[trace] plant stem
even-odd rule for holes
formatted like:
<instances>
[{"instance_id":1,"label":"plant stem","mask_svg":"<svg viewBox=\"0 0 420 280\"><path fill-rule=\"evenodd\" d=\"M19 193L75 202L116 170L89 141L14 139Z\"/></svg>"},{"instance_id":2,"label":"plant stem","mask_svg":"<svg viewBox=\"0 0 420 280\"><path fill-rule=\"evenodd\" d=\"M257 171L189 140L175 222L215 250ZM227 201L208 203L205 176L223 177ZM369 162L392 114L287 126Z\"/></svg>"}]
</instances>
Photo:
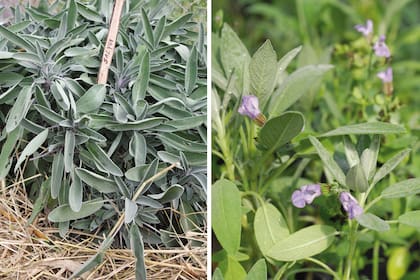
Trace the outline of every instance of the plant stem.
<instances>
[{"instance_id":1,"label":"plant stem","mask_svg":"<svg viewBox=\"0 0 420 280\"><path fill-rule=\"evenodd\" d=\"M353 258L355 251L357 243L357 232L358 224L353 222L354 221L349 221L350 226L349 229L349 237L350 247L348 256L346 261L344 275L343 279L346 280L350 280L351 278L351 273Z\"/></svg>"},{"instance_id":2,"label":"plant stem","mask_svg":"<svg viewBox=\"0 0 420 280\"><path fill-rule=\"evenodd\" d=\"M334 279L338 279L339 280L340 278L337 273L333 271L330 267L321 261L310 257L305 259L309 261L310 261L320 266L326 270L324 271L326 271L334 277Z\"/></svg>"},{"instance_id":3,"label":"plant stem","mask_svg":"<svg viewBox=\"0 0 420 280\"><path fill-rule=\"evenodd\" d=\"M374 244L373 251L372 276L372 280L379 280L379 252L380 244L379 240L375 240Z\"/></svg>"}]
</instances>

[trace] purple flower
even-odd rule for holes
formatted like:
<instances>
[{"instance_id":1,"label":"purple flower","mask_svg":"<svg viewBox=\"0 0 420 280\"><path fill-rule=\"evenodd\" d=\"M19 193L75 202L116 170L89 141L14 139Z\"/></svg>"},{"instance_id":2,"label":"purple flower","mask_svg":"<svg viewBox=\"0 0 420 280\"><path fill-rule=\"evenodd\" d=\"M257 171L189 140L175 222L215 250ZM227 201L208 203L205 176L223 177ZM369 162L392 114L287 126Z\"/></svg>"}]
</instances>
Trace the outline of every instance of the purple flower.
<instances>
[{"instance_id":1,"label":"purple flower","mask_svg":"<svg viewBox=\"0 0 420 280\"><path fill-rule=\"evenodd\" d=\"M266 119L264 115L261 112L259 108L259 102L257 97L253 95L244 95L242 98L242 102L238 110L240 114L248 116L256 122L259 126L263 126L265 123Z\"/></svg>"},{"instance_id":2,"label":"purple flower","mask_svg":"<svg viewBox=\"0 0 420 280\"><path fill-rule=\"evenodd\" d=\"M339 198L344 209L348 214L350 219L354 219L353 218L358 216L363 213L363 209L362 208L358 203L356 199L348 192L341 192Z\"/></svg>"},{"instance_id":3,"label":"purple flower","mask_svg":"<svg viewBox=\"0 0 420 280\"><path fill-rule=\"evenodd\" d=\"M255 119L261 113L259 109L259 102L257 97L253 95L246 95L242 97L242 102L238 110L240 114L249 116L251 119Z\"/></svg>"},{"instance_id":4,"label":"purple flower","mask_svg":"<svg viewBox=\"0 0 420 280\"><path fill-rule=\"evenodd\" d=\"M303 208L307 204L311 204L315 198L321 195L321 188L319 184L314 184L310 185L307 185L303 186L298 190L294 191L291 198L292 202L293 205L298 208Z\"/></svg>"},{"instance_id":5,"label":"purple flower","mask_svg":"<svg viewBox=\"0 0 420 280\"><path fill-rule=\"evenodd\" d=\"M393 72L391 67L388 67L385 71L379 72L377 75L377 77L381 79L383 83L391 83L393 80Z\"/></svg>"},{"instance_id":6,"label":"purple flower","mask_svg":"<svg viewBox=\"0 0 420 280\"><path fill-rule=\"evenodd\" d=\"M381 35L378 41L374 44L373 48L375 52L376 55L380 57L385 57L387 58L391 56L390 51L388 47L385 43L385 38L387 38L383 35Z\"/></svg>"},{"instance_id":7,"label":"purple flower","mask_svg":"<svg viewBox=\"0 0 420 280\"><path fill-rule=\"evenodd\" d=\"M353 27L359 32L362 33L365 37L369 37L370 35L373 31L373 24L372 20L368 19L366 22L366 26L359 24Z\"/></svg>"}]
</instances>

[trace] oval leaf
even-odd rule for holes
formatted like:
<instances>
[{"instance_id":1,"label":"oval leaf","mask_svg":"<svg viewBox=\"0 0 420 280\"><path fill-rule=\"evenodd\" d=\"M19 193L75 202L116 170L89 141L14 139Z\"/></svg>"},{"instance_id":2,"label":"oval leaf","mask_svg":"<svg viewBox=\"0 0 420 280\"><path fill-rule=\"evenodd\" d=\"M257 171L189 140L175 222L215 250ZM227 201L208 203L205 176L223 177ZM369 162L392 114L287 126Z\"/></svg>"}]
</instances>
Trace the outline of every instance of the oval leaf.
<instances>
[{"instance_id":1,"label":"oval leaf","mask_svg":"<svg viewBox=\"0 0 420 280\"><path fill-rule=\"evenodd\" d=\"M81 113L89 113L97 110L101 105L104 102L106 94L106 89L105 85L100 84L102 85L97 84L99 85L94 85L83 95L79 98L76 102L77 111Z\"/></svg>"},{"instance_id":2,"label":"oval leaf","mask_svg":"<svg viewBox=\"0 0 420 280\"><path fill-rule=\"evenodd\" d=\"M336 234L336 231L333 227L324 225L313 225L300 230L292 234L288 237L275 244L268 253L267 256L279 261L293 261L307 258L320 253L328 248L332 243Z\"/></svg>"},{"instance_id":3,"label":"oval leaf","mask_svg":"<svg viewBox=\"0 0 420 280\"><path fill-rule=\"evenodd\" d=\"M63 222L80 219L91 215L98 211L104 205L104 201L100 199L96 199L82 203L80 211L76 212L72 211L72 210L68 204L62 205L56 208L49 213L48 217L49 221L54 222Z\"/></svg>"},{"instance_id":4,"label":"oval leaf","mask_svg":"<svg viewBox=\"0 0 420 280\"><path fill-rule=\"evenodd\" d=\"M390 186L382 191L381 196L384 198L396 198L407 197L413 195L419 194L420 192L420 178L414 178L399 182Z\"/></svg>"},{"instance_id":5,"label":"oval leaf","mask_svg":"<svg viewBox=\"0 0 420 280\"><path fill-rule=\"evenodd\" d=\"M25 161L26 157L31 155L37 150L38 150L48 137L48 129L45 129L45 130L32 139L26 146L20 155L15 166L14 171L15 172L17 171L21 164Z\"/></svg>"},{"instance_id":6,"label":"oval leaf","mask_svg":"<svg viewBox=\"0 0 420 280\"><path fill-rule=\"evenodd\" d=\"M360 192L364 192L368 189L369 185L366 176L365 172L361 164L360 163L351 167L348 172L346 176L346 184L350 189L355 190Z\"/></svg>"},{"instance_id":7,"label":"oval leaf","mask_svg":"<svg viewBox=\"0 0 420 280\"><path fill-rule=\"evenodd\" d=\"M241 203L240 192L234 183L225 179L223 179L214 183L212 187L212 201L211 199L212 207L211 209L212 213L212 227L217 238L221 245L230 255L234 255L238 250L240 245L241 231Z\"/></svg>"},{"instance_id":8,"label":"oval leaf","mask_svg":"<svg viewBox=\"0 0 420 280\"><path fill-rule=\"evenodd\" d=\"M271 119L267 121L260 131L258 141L267 148L271 150L275 150L288 142L296 136L301 132L304 126L304 119L302 114L298 112L287 112L279 116Z\"/></svg>"},{"instance_id":9,"label":"oval leaf","mask_svg":"<svg viewBox=\"0 0 420 280\"><path fill-rule=\"evenodd\" d=\"M261 251L264 255L278 242L289 236L289 231L285 220L280 212L271 204L266 203L257 209L255 216L254 223L254 228L256 240L259 247Z\"/></svg>"},{"instance_id":10,"label":"oval leaf","mask_svg":"<svg viewBox=\"0 0 420 280\"><path fill-rule=\"evenodd\" d=\"M387 231L391 228L390 227L385 221L375 215L371 213L362 213L362 214L356 217L356 220L363 226L370 229L381 232L382 231Z\"/></svg>"},{"instance_id":11,"label":"oval leaf","mask_svg":"<svg viewBox=\"0 0 420 280\"><path fill-rule=\"evenodd\" d=\"M404 224L409 226L414 227L418 229L420 228L420 210L416 210L418 211L413 211L407 212L402 215L398 218L399 223Z\"/></svg>"},{"instance_id":12,"label":"oval leaf","mask_svg":"<svg viewBox=\"0 0 420 280\"><path fill-rule=\"evenodd\" d=\"M78 177L88 185L94 188L100 192L103 193L107 193L116 192L117 188L116 183L112 180L95 173L81 168L76 168L76 173Z\"/></svg>"},{"instance_id":13,"label":"oval leaf","mask_svg":"<svg viewBox=\"0 0 420 280\"><path fill-rule=\"evenodd\" d=\"M28 86L25 86L20 92L11 110L10 110L8 118L6 122L6 132L9 133L15 129L21 122L25 117L29 109L31 103L32 93L32 88Z\"/></svg>"}]
</instances>

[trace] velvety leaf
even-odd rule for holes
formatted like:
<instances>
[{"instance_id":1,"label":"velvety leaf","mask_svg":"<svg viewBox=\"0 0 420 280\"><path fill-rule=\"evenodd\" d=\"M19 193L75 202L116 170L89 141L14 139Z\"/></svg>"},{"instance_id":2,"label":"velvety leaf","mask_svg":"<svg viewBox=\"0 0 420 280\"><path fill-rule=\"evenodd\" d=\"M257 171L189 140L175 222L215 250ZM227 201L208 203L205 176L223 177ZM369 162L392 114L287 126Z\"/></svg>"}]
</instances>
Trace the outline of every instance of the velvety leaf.
<instances>
[{"instance_id":1,"label":"velvety leaf","mask_svg":"<svg viewBox=\"0 0 420 280\"><path fill-rule=\"evenodd\" d=\"M415 210L417 211L410 211L403 214L398 218L399 223L413 227L417 228L418 230L420 227L420 210Z\"/></svg>"},{"instance_id":2,"label":"velvety leaf","mask_svg":"<svg viewBox=\"0 0 420 280\"><path fill-rule=\"evenodd\" d=\"M15 166L14 171L16 173L18 169L28 156L29 156L36 152L42 145L45 141L47 139L49 130L45 129L43 132L33 138L25 147L21 153L19 157Z\"/></svg>"},{"instance_id":3,"label":"velvety leaf","mask_svg":"<svg viewBox=\"0 0 420 280\"><path fill-rule=\"evenodd\" d=\"M397 165L410 153L411 149L406 149L398 153L386 162L380 167L376 173L373 178L372 184L374 185L391 172L392 172Z\"/></svg>"},{"instance_id":4,"label":"velvety leaf","mask_svg":"<svg viewBox=\"0 0 420 280\"><path fill-rule=\"evenodd\" d=\"M124 210L125 214L124 219L125 223L127 224L132 222L136 216L138 208L137 204L128 198L125 198L125 206Z\"/></svg>"},{"instance_id":5,"label":"velvety leaf","mask_svg":"<svg viewBox=\"0 0 420 280\"><path fill-rule=\"evenodd\" d=\"M67 30L70 30L74 28L77 20L77 8L76 1L74 0L70 0L69 3L67 21Z\"/></svg>"},{"instance_id":6,"label":"velvety leaf","mask_svg":"<svg viewBox=\"0 0 420 280\"><path fill-rule=\"evenodd\" d=\"M75 171L78 177L88 185L94 188L100 192L103 193L110 193L118 191L116 183L112 180L95 173L82 168L76 168Z\"/></svg>"},{"instance_id":7,"label":"velvety leaf","mask_svg":"<svg viewBox=\"0 0 420 280\"><path fill-rule=\"evenodd\" d=\"M257 280L255 279L266 280L267 278L267 269L265 259L261 259L254 263L254 264L249 271L245 279L246 280Z\"/></svg>"},{"instance_id":8,"label":"velvety leaf","mask_svg":"<svg viewBox=\"0 0 420 280\"><path fill-rule=\"evenodd\" d=\"M20 92L12 108L9 113L9 115L7 119L5 128L7 133L9 133L15 129L17 127L18 127L21 122L25 117L29 109L31 104L32 92L33 92L31 87L27 86L25 86Z\"/></svg>"},{"instance_id":9,"label":"velvety leaf","mask_svg":"<svg viewBox=\"0 0 420 280\"><path fill-rule=\"evenodd\" d=\"M356 217L356 220L363 226L370 229L381 232L383 231L387 231L391 228L390 227L386 222L375 215L371 213L362 213L362 214Z\"/></svg>"},{"instance_id":10,"label":"velvety leaf","mask_svg":"<svg viewBox=\"0 0 420 280\"><path fill-rule=\"evenodd\" d=\"M59 195L62 184L64 173L64 167L63 154L59 151L54 157L52 165L51 178L51 198L56 199Z\"/></svg>"},{"instance_id":11,"label":"velvety leaf","mask_svg":"<svg viewBox=\"0 0 420 280\"><path fill-rule=\"evenodd\" d=\"M384 198L397 198L406 197L418 194L420 193L420 178L414 178L402 181L401 181L392 185L388 187L382 191L381 196Z\"/></svg>"},{"instance_id":12,"label":"velvety leaf","mask_svg":"<svg viewBox=\"0 0 420 280\"><path fill-rule=\"evenodd\" d=\"M130 244L131 248L133 251L136 258L136 271L135 269L136 279L138 279L145 280L147 276L146 273L145 263L144 258L145 257L144 250L143 240L139 229L135 222L134 222L130 228Z\"/></svg>"},{"instance_id":13,"label":"velvety leaf","mask_svg":"<svg viewBox=\"0 0 420 280\"><path fill-rule=\"evenodd\" d=\"M97 84L99 85L93 85L84 95L79 98L76 102L77 111L81 113L88 113L96 111L101 105L104 102L106 94L106 89L105 85L101 85Z\"/></svg>"},{"instance_id":14,"label":"velvety leaf","mask_svg":"<svg viewBox=\"0 0 420 280\"><path fill-rule=\"evenodd\" d=\"M73 131L69 130L67 130L65 135L64 156L64 169L66 173L69 173L72 168L73 164L74 153L75 147L75 135Z\"/></svg>"},{"instance_id":15,"label":"velvety leaf","mask_svg":"<svg viewBox=\"0 0 420 280\"><path fill-rule=\"evenodd\" d=\"M293 49L284 55L279 61L277 66L280 72L284 72L292 60L298 55L302 48L302 46L300 46Z\"/></svg>"},{"instance_id":16,"label":"velvety leaf","mask_svg":"<svg viewBox=\"0 0 420 280\"><path fill-rule=\"evenodd\" d=\"M5 38L11 42L12 42L18 46L19 47L23 48L27 51L30 51L35 52L35 47L28 41L20 36L16 33L9 30L2 25L0 25L0 35L1 35Z\"/></svg>"},{"instance_id":17,"label":"velvety leaf","mask_svg":"<svg viewBox=\"0 0 420 280\"><path fill-rule=\"evenodd\" d=\"M69 203L71 210L75 212L79 212L82 206L83 196L83 188L82 183L80 179L77 175L74 175L70 186L69 193Z\"/></svg>"},{"instance_id":18,"label":"velvety leaf","mask_svg":"<svg viewBox=\"0 0 420 280\"><path fill-rule=\"evenodd\" d=\"M321 143L319 140L312 136L308 136L310 141L317 151L318 154L324 164L324 166L334 177L337 181L339 183L342 185L346 185L346 178L342 170L339 166L334 160L333 158Z\"/></svg>"},{"instance_id":19,"label":"velvety leaf","mask_svg":"<svg viewBox=\"0 0 420 280\"><path fill-rule=\"evenodd\" d=\"M241 202L240 193L235 184L225 179L223 179L214 183L212 187L212 201L211 199L212 207L211 209L212 213L212 228L219 242L229 255L234 255L238 250L240 245L241 233Z\"/></svg>"},{"instance_id":20,"label":"velvety leaf","mask_svg":"<svg viewBox=\"0 0 420 280\"><path fill-rule=\"evenodd\" d=\"M171 202L180 198L184 192L184 187L181 186L176 184L171 186L166 190L163 192L159 194L151 194L148 196L154 199L159 200L159 202L163 204L166 203Z\"/></svg>"},{"instance_id":21,"label":"velvety leaf","mask_svg":"<svg viewBox=\"0 0 420 280\"><path fill-rule=\"evenodd\" d=\"M70 108L70 102L67 95L62 86L58 81L55 81L51 86L51 92L57 103L63 110L68 111Z\"/></svg>"},{"instance_id":22,"label":"velvety leaf","mask_svg":"<svg viewBox=\"0 0 420 280\"><path fill-rule=\"evenodd\" d=\"M185 80L185 88L187 96L190 96L195 86L197 78L197 68L198 58L196 46L194 46L191 51L186 65Z\"/></svg>"},{"instance_id":23,"label":"velvety leaf","mask_svg":"<svg viewBox=\"0 0 420 280\"><path fill-rule=\"evenodd\" d=\"M245 270L237 260L232 257L232 256L228 255L226 259L222 262L219 265L219 269L220 268L223 274L223 279L226 280L234 280L245 279L246 275L246 271Z\"/></svg>"},{"instance_id":24,"label":"velvety leaf","mask_svg":"<svg viewBox=\"0 0 420 280\"><path fill-rule=\"evenodd\" d=\"M304 119L302 114L298 112L287 112L279 116L268 120L265 124L260 131L259 135L258 140L262 145L271 150L275 150L288 142L296 136L303 130L304 124Z\"/></svg>"},{"instance_id":25,"label":"velvety leaf","mask_svg":"<svg viewBox=\"0 0 420 280\"><path fill-rule=\"evenodd\" d=\"M147 89L149 84L150 74L151 69L150 68L150 55L148 51L145 51L145 53L143 56L139 69L139 73L132 90L132 103L136 105L139 100L143 100L145 98Z\"/></svg>"},{"instance_id":26,"label":"velvety leaf","mask_svg":"<svg viewBox=\"0 0 420 280\"><path fill-rule=\"evenodd\" d=\"M254 227L255 237L258 245L261 251L265 256L268 252L276 243L289 236L289 231L285 220L280 212L271 204L265 203L256 210L254 221Z\"/></svg>"},{"instance_id":27,"label":"velvety leaf","mask_svg":"<svg viewBox=\"0 0 420 280\"><path fill-rule=\"evenodd\" d=\"M324 251L331 245L334 240L334 237L337 233L333 227L325 225L312 225L304 228L292 234L278 242L267 252L267 256L279 261L296 261L316 255Z\"/></svg>"},{"instance_id":28,"label":"velvety leaf","mask_svg":"<svg viewBox=\"0 0 420 280\"><path fill-rule=\"evenodd\" d=\"M251 88L251 92L256 95L259 99L260 105L263 109L265 104L271 95L273 91L276 84L277 74L278 70L277 61L277 56L269 40L266 40L262 46L255 52L251 59L249 66Z\"/></svg>"},{"instance_id":29,"label":"velvety leaf","mask_svg":"<svg viewBox=\"0 0 420 280\"><path fill-rule=\"evenodd\" d=\"M360 163L351 167L348 172L346 176L346 185L351 189L356 191L363 192L367 191L367 190L369 186L365 171L361 164Z\"/></svg>"},{"instance_id":30,"label":"velvety leaf","mask_svg":"<svg viewBox=\"0 0 420 280\"><path fill-rule=\"evenodd\" d=\"M72 211L68 204L62 205L54 209L49 213L48 217L49 221L54 222L63 222L67 221L80 219L91 215L97 212L104 204L104 202L101 198L96 199L84 202L82 204L80 211L76 212Z\"/></svg>"},{"instance_id":31,"label":"velvety leaf","mask_svg":"<svg viewBox=\"0 0 420 280\"><path fill-rule=\"evenodd\" d=\"M406 131L402 126L394 124L382 122L370 122L366 123L356 124L351 125L343 126L323 134L319 137L327 137L345 135L352 135L356 134L360 135L367 134L371 135L374 134L396 134L405 133Z\"/></svg>"},{"instance_id":32,"label":"velvety leaf","mask_svg":"<svg viewBox=\"0 0 420 280\"><path fill-rule=\"evenodd\" d=\"M364 150L361 155L360 160L362 167L369 181L375 174L376 169L378 154L379 154L380 140L380 136L378 135L374 135L370 144L369 148Z\"/></svg>"},{"instance_id":33,"label":"velvety leaf","mask_svg":"<svg viewBox=\"0 0 420 280\"><path fill-rule=\"evenodd\" d=\"M285 79L279 88L272 96L271 100L269 104L269 113L272 115L278 115L288 108L301 98L301 97L307 93L316 85L320 82L323 77L325 73L332 69L334 67L331 65L309 65L301 68L297 70Z\"/></svg>"},{"instance_id":34,"label":"velvety leaf","mask_svg":"<svg viewBox=\"0 0 420 280\"><path fill-rule=\"evenodd\" d=\"M9 133L7 137L6 142L4 142L1 148L0 159L0 179L2 179L6 177L10 169L12 162L13 158L11 157L10 157L17 143L21 136L22 129L18 127Z\"/></svg>"},{"instance_id":35,"label":"velvety leaf","mask_svg":"<svg viewBox=\"0 0 420 280\"><path fill-rule=\"evenodd\" d=\"M123 176L123 174L121 170L112 160L103 150L101 147L100 147L95 143L89 143L88 142L87 147L90 153L94 158L95 161L106 169L106 171L116 176Z\"/></svg>"}]
</instances>

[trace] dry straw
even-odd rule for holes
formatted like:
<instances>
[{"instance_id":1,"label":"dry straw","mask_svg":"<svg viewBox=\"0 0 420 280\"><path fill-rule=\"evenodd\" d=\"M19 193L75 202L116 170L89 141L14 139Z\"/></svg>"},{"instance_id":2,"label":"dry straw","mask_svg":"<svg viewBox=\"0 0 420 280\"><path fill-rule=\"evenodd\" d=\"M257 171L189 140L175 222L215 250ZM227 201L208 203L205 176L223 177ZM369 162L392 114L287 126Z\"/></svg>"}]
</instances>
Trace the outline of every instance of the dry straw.
<instances>
[{"instance_id":1,"label":"dry straw","mask_svg":"<svg viewBox=\"0 0 420 280\"><path fill-rule=\"evenodd\" d=\"M49 222L44 214L40 214L33 225L28 225L27 221L32 211L32 203L28 200L25 190L25 182L21 180L6 186L4 181L0 181L0 279L68 279L73 272L77 271L79 267L96 253L99 241L104 237L71 230L66 239L58 238L58 230ZM195 247L189 246L190 242L180 248L170 249L150 248L145 250L145 262L147 267L148 279L206 279L206 234L204 229L200 232L192 233L188 236L176 236L180 239L197 240L202 242L202 247ZM104 262L94 270L83 275L83 279L118 279L122 280L135 279L135 259L131 251L127 249L109 249L105 254Z\"/></svg>"}]
</instances>

